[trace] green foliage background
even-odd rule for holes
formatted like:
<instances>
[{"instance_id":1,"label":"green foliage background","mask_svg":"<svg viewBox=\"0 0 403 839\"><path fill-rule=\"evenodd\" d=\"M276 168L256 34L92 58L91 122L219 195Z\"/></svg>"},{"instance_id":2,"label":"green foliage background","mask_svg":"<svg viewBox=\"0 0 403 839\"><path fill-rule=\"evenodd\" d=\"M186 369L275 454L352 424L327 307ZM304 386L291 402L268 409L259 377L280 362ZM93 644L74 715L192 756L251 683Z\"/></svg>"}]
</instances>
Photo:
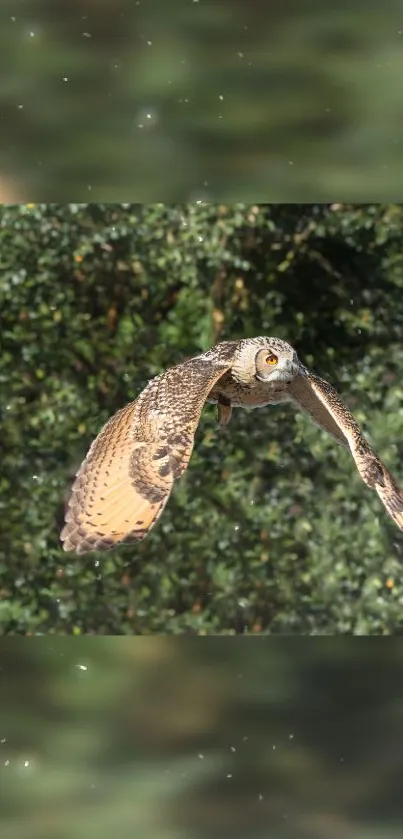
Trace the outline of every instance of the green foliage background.
<instances>
[{"instance_id":1,"label":"green foliage background","mask_svg":"<svg viewBox=\"0 0 403 839\"><path fill-rule=\"evenodd\" d=\"M202 203L177 205L92 204L0 206L0 305L2 313L0 379L2 395L1 476L0 614L2 633L358 633L399 633L403 630L402 537L375 495L361 483L351 458L305 418L284 407L235 412L226 436L218 432L213 405L204 410L190 467L176 487L161 520L144 543L107 554L78 557L62 553L58 542L67 490L91 440L110 415L137 395L152 375L222 339L273 333L295 344L302 361L337 385L379 453L403 482L403 339L403 208L399 205L212 205Z\"/></svg>"},{"instance_id":2,"label":"green foliage background","mask_svg":"<svg viewBox=\"0 0 403 839\"><path fill-rule=\"evenodd\" d=\"M401 87L403 68L401 0L370 3L365 0L339 0L334 4L312 0L176 0L73 0L63 4L50 0L3 0L1 7L0 45L1 67L0 200L81 201L176 201L208 196L208 200L292 200L400 200L403 171Z\"/></svg>"},{"instance_id":3,"label":"green foliage background","mask_svg":"<svg viewBox=\"0 0 403 839\"><path fill-rule=\"evenodd\" d=\"M0 834L8 839L108 839L113 834L128 839L267 839L401 839L403 820L401 785L403 766L403 669L401 639L342 639L92 638L3 639L0 649Z\"/></svg>"}]
</instances>

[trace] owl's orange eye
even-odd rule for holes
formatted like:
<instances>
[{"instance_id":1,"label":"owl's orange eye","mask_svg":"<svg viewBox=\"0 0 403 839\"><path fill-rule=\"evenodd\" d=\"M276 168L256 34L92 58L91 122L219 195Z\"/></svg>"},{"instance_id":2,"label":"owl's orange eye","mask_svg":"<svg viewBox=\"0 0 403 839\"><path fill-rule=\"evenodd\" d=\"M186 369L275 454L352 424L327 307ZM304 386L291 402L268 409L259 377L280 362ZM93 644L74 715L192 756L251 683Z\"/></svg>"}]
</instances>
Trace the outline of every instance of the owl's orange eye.
<instances>
[{"instance_id":1,"label":"owl's orange eye","mask_svg":"<svg viewBox=\"0 0 403 839\"><path fill-rule=\"evenodd\" d=\"M270 365L274 365L277 364L278 361L278 357L275 355L271 353L266 358L266 363Z\"/></svg>"}]
</instances>

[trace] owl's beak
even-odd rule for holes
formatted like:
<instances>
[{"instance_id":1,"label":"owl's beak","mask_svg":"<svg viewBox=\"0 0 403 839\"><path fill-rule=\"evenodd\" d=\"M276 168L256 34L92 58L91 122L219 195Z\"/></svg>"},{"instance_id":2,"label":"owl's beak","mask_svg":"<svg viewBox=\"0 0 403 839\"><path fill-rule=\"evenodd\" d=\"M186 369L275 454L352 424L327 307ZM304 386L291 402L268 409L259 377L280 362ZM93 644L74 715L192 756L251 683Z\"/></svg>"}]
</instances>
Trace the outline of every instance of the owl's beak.
<instances>
[{"instance_id":1,"label":"owl's beak","mask_svg":"<svg viewBox=\"0 0 403 839\"><path fill-rule=\"evenodd\" d=\"M299 364L292 360L287 359L283 363L281 367L281 378L285 381L291 381L299 372Z\"/></svg>"}]
</instances>

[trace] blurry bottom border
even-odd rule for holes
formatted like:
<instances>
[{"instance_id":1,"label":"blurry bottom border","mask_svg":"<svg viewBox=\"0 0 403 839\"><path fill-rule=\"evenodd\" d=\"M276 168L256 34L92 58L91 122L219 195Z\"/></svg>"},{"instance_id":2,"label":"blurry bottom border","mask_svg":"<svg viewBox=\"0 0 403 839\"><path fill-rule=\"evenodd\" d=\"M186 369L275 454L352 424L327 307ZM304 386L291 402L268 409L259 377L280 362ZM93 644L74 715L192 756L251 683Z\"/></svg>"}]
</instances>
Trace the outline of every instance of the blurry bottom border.
<instances>
[{"instance_id":1,"label":"blurry bottom border","mask_svg":"<svg viewBox=\"0 0 403 839\"><path fill-rule=\"evenodd\" d=\"M38 638L0 640L0 834L14 839L84 839L93 835L107 839L113 829L121 836L157 839L264 839L268 836L278 839L394 839L403 835L403 638L166 638Z\"/></svg>"}]
</instances>

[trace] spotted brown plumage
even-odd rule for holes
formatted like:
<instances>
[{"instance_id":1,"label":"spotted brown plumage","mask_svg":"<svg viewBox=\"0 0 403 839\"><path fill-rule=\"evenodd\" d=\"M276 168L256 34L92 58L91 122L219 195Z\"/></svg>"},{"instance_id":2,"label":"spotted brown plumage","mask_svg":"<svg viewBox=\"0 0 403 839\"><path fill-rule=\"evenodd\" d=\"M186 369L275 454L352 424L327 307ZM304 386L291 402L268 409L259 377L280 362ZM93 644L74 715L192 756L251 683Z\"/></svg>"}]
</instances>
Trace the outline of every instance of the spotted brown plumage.
<instances>
[{"instance_id":1,"label":"spotted brown plumage","mask_svg":"<svg viewBox=\"0 0 403 839\"><path fill-rule=\"evenodd\" d=\"M210 390L216 381L229 367L233 359L235 344L227 342L211 359L208 353L179 365L152 379L136 400L123 408L109 420L91 446L74 482L65 518L65 526L61 534L64 549L82 553L94 550L107 550L121 543L128 543L143 539L160 516L168 500L174 481L185 470L192 453L195 432L203 406Z\"/></svg>"},{"instance_id":2,"label":"spotted brown plumage","mask_svg":"<svg viewBox=\"0 0 403 839\"><path fill-rule=\"evenodd\" d=\"M143 539L159 518L167 502L175 480L181 476L188 464L192 453L195 434L205 401L216 403L220 425L228 425L234 407L257 407L287 401L309 414L315 422L338 442L350 450L362 480L377 492L389 514L403 531L403 493L389 471L369 445L357 423L333 387L307 370L300 362L295 350L286 342L272 337L222 342L206 352L173 367L151 380L135 401L118 411L103 428L93 443L76 476L68 503L61 539L64 549L82 553L94 550L107 550L118 545Z\"/></svg>"},{"instance_id":3,"label":"spotted brown plumage","mask_svg":"<svg viewBox=\"0 0 403 839\"><path fill-rule=\"evenodd\" d=\"M358 424L336 391L329 383L305 370L305 375L296 377L290 386L290 393L298 407L303 406L317 422L324 410L333 423L332 432L335 425L344 438L339 441L349 448L356 464L359 474L368 487L376 490L390 516L403 531L403 492L388 469L371 447L362 432Z\"/></svg>"}]
</instances>

